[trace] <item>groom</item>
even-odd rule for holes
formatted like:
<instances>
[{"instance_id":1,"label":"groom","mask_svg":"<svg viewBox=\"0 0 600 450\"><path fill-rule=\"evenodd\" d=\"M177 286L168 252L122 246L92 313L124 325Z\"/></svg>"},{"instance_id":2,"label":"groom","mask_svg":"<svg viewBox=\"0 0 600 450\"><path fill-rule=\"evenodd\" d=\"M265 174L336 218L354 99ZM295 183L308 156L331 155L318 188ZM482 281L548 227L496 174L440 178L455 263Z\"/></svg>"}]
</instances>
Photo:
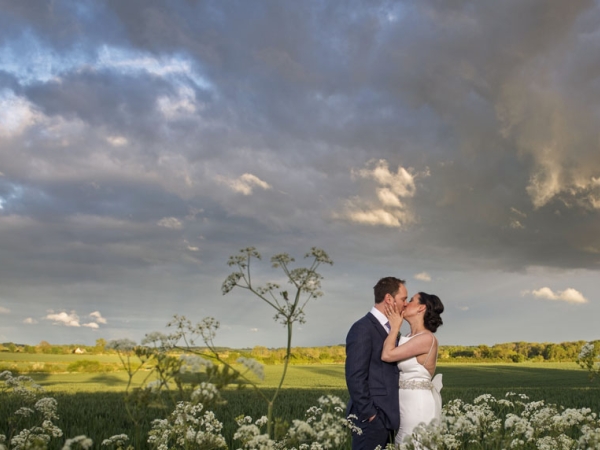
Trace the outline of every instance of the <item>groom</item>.
<instances>
[{"instance_id":1,"label":"groom","mask_svg":"<svg viewBox=\"0 0 600 450\"><path fill-rule=\"evenodd\" d=\"M398 391L399 373L396 363L386 363L381 360L382 347L389 331L389 323L384 314L386 304L395 304L400 312L404 309L407 296L405 281L392 277L386 277L379 280L374 289L375 304L368 314L353 324L346 338L346 354L345 375L350 397L347 414L358 417L352 421L362 430L362 434L353 433L352 450L372 450L379 445L383 448L394 439L395 432L399 426L399 410Z\"/></svg>"}]
</instances>

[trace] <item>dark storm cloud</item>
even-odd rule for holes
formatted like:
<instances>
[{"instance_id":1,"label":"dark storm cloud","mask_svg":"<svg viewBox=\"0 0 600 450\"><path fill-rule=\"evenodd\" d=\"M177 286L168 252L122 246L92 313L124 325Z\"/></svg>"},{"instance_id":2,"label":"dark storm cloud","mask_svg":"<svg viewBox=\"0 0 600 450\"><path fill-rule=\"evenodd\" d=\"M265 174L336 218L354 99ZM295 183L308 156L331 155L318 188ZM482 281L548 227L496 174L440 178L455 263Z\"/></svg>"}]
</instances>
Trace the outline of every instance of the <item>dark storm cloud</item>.
<instances>
[{"instance_id":1,"label":"dark storm cloud","mask_svg":"<svg viewBox=\"0 0 600 450\"><path fill-rule=\"evenodd\" d=\"M93 126L104 126L111 130L143 135L141 131L150 132L159 125L157 116L153 115L157 96L173 94L173 86L156 77L130 76L122 76L113 72L98 73L96 70L84 70L71 74L67 74L58 81L50 81L46 83L33 85L25 89L25 96L48 116L58 115L70 119L75 117ZM148 136L151 141L153 136Z\"/></svg>"},{"instance_id":2,"label":"dark storm cloud","mask_svg":"<svg viewBox=\"0 0 600 450\"><path fill-rule=\"evenodd\" d=\"M17 38L23 28L57 55L81 42L81 51L93 58L104 44L158 59L175 56L191 61L192 69L211 86L201 88L187 75L168 77L144 71L126 74L114 67L72 66L54 78L16 86L14 73L0 78L3 85L28 99L44 121L78 122L84 130L62 146L40 135L41 127L5 143L5 194L16 185L24 185L22 202L6 206L5 212L38 218L46 213L98 215L154 224L168 216L183 222L178 239L223 240L234 233L248 241L266 241L265 234L297 237L320 233L325 248L340 232L391 236L383 247L433 258L446 250L452 256L514 269L529 265L596 267L599 260L597 189L591 180L600 177L597 126L597 10L593 2L424 2L401 4L382 2L210 2L115 1L100 3L47 2L43 8L4 2L3 44ZM407 201L419 221L400 231L362 225L353 226L332 218L347 199L366 194L350 174L374 159L388 161L392 172L400 166L431 175L418 181L415 196ZM236 180L245 173L253 174L272 188L242 195L216 179ZM160 98L183 102L179 88L185 86L196 109L167 118L157 105ZM191 207L205 209L203 225L183 220ZM31 160L43 161L48 173L38 173ZM106 137L125 140L122 147L106 144ZM96 157L106 157L113 165L93 164ZM8 158L9 146L25 156ZM147 245L162 249L159 239Z\"/></svg>"}]
</instances>

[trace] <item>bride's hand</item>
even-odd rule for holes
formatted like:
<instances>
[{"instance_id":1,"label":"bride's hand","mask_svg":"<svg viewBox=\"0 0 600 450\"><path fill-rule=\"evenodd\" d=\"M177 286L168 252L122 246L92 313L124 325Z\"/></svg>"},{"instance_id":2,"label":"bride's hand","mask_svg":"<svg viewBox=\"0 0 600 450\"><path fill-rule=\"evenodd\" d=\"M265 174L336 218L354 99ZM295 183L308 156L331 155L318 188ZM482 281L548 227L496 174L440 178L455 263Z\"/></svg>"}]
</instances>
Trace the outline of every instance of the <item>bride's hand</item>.
<instances>
[{"instance_id":1,"label":"bride's hand","mask_svg":"<svg viewBox=\"0 0 600 450\"><path fill-rule=\"evenodd\" d=\"M385 307L385 314L390 323L391 328L398 327L399 329L403 321L403 311L399 312L395 304L390 305L386 304Z\"/></svg>"}]
</instances>

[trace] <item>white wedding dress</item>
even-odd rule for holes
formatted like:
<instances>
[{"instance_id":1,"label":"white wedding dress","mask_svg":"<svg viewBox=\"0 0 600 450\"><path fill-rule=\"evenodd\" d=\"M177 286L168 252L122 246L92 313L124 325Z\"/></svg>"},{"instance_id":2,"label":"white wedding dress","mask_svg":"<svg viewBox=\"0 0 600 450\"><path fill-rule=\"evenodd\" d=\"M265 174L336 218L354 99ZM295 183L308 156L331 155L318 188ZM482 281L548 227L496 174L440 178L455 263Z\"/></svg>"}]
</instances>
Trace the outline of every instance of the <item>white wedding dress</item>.
<instances>
[{"instance_id":1,"label":"white wedding dress","mask_svg":"<svg viewBox=\"0 0 600 450\"><path fill-rule=\"evenodd\" d=\"M397 363L400 370L399 387L400 427L395 439L397 445L401 443L406 436L411 434L414 428L421 423L429 424L432 420L441 418L441 398L440 391L442 387L442 374L437 374L434 379L426 368L418 362L416 357L412 357ZM405 343L417 335L408 337L401 336L398 346ZM435 336L430 350L424 363L426 364L431 354L435 340Z\"/></svg>"}]
</instances>

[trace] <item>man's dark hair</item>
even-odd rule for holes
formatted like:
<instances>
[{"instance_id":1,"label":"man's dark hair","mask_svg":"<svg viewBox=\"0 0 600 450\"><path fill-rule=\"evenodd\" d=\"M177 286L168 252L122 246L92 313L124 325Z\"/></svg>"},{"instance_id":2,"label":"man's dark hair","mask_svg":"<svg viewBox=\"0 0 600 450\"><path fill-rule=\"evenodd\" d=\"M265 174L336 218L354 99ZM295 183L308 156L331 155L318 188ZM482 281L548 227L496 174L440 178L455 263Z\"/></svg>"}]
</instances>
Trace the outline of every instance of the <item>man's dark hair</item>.
<instances>
[{"instance_id":1,"label":"man's dark hair","mask_svg":"<svg viewBox=\"0 0 600 450\"><path fill-rule=\"evenodd\" d=\"M380 279L374 287L374 296L376 304L381 303L384 299L386 294L390 294L391 296L395 296L400 288L400 286L405 284L405 281L394 277L385 277Z\"/></svg>"}]
</instances>

